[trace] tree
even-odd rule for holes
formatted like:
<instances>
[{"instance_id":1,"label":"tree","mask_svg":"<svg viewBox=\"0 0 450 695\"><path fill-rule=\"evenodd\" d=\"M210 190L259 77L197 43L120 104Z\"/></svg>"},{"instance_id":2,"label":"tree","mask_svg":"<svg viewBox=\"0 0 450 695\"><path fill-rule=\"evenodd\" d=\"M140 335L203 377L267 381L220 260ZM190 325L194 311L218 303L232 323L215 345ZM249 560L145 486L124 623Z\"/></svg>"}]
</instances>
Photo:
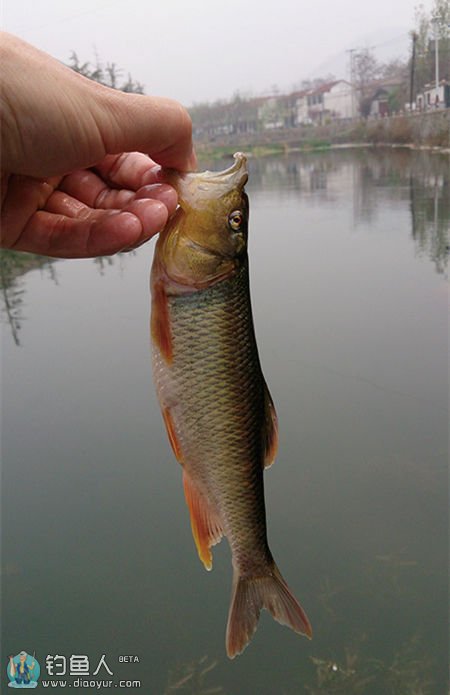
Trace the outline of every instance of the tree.
<instances>
[{"instance_id":1,"label":"tree","mask_svg":"<svg viewBox=\"0 0 450 695\"><path fill-rule=\"evenodd\" d=\"M373 90L373 82L380 78L382 74L382 69L376 58L369 48L356 51L353 56L352 65L352 82L359 96L360 106L360 111L363 116L367 116L370 111L370 100Z\"/></svg>"},{"instance_id":2,"label":"tree","mask_svg":"<svg viewBox=\"0 0 450 695\"><path fill-rule=\"evenodd\" d=\"M96 55L96 65L92 67L90 62L80 63L77 53L73 50L69 59L69 67L80 74L106 86L126 92L131 92L140 94L144 94L144 88L142 84L134 80L128 72L128 80L119 85L120 78L123 73L122 69L117 67L116 63L107 63L105 69Z\"/></svg>"},{"instance_id":3,"label":"tree","mask_svg":"<svg viewBox=\"0 0 450 695\"><path fill-rule=\"evenodd\" d=\"M449 30L450 16L450 0L434 0L433 6L429 15L422 4L416 8L416 27L415 31L417 35L416 83L419 91L427 84L432 83L435 78L435 53L436 49L435 32L437 30L438 38L439 62L439 73L440 79L450 79L450 34Z\"/></svg>"}]
</instances>

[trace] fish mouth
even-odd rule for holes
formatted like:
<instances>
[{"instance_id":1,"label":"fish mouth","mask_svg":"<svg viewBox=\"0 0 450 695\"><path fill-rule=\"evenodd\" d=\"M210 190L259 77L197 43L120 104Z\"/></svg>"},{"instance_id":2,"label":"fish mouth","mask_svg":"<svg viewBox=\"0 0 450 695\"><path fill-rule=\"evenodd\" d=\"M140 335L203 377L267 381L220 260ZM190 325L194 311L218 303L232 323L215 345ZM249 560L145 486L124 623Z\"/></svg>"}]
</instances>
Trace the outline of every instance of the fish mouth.
<instances>
[{"instance_id":1,"label":"fish mouth","mask_svg":"<svg viewBox=\"0 0 450 695\"><path fill-rule=\"evenodd\" d=\"M204 205L208 199L215 199L220 198L233 190L242 191L248 179L247 158L243 153L238 152L234 154L234 161L232 165L225 170L216 172L208 171L197 173L188 173L177 176L175 180L168 181L174 186L178 193L181 206L184 202L191 206L201 201Z\"/></svg>"},{"instance_id":2,"label":"fish mouth","mask_svg":"<svg viewBox=\"0 0 450 695\"><path fill-rule=\"evenodd\" d=\"M246 183L248 179L247 158L242 152L238 152L233 155L234 161L230 167L222 171L217 172L205 171L199 174L194 174L200 182L225 184L231 188L235 188L242 189Z\"/></svg>"}]
</instances>

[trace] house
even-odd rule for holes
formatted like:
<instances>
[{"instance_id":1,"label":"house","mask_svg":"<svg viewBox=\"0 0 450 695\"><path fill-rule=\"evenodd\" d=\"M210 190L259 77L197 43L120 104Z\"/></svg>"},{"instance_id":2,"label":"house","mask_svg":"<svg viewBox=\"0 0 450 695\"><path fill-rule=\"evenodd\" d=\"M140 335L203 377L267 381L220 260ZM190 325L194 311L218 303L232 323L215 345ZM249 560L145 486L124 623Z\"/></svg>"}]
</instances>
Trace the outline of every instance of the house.
<instances>
[{"instance_id":1,"label":"house","mask_svg":"<svg viewBox=\"0 0 450 695\"><path fill-rule=\"evenodd\" d=\"M358 112L355 91L351 84L345 80L337 80L332 82L326 83L305 92L300 95L297 99L297 124L318 123L322 123L327 119L348 119L356 116Z\"/></svg>"},{"instance_id":2,"label":"house","mask_svg":"<svg viewBox=\"0 0 450 695\"><path fill-rule=\"evenodd\" d=\"M358 116L358 106L355 91L350 82L342 79L331 84L329 89L324 92L324 105L325 111L329 113L333 119L349 119Z\"/></svg>"},{"instance_id":3,"label":"house","mask_svg":"<svg viewBox=\"0 0 450 695\"><path fill-rule=\"evenodd\" d=\"M383 117L388 115L393 111L400 110L404 105L404 99L402 95L405 82L405 75L400 75L389 78L374 81L366 85L360 96L361 102L361 111L364 116L379 117Z\"/></svg>"},{"instance_id":4,"label":"house","mask_svg":"<svg viewBox=\"0 0 450 695\"><path fill-rule=\"evenodd\" d=\"M425 110L435 108L450 108L450 83L445 79L440 81L437 89L435 83L425 85L422 93L417 95L416 103L419 110Z\"/></svg>"},{"instance_id":5,"label":"house","mask_svg":"<svg viewBox=\"0 0 450 695\"><path fill-rule=\"evenodd\" d=\"M381 117L389 115L389 91L384 87L379 87L374 93L371 98L369 116L374 117Z\"/></svg>"}]
</instances>

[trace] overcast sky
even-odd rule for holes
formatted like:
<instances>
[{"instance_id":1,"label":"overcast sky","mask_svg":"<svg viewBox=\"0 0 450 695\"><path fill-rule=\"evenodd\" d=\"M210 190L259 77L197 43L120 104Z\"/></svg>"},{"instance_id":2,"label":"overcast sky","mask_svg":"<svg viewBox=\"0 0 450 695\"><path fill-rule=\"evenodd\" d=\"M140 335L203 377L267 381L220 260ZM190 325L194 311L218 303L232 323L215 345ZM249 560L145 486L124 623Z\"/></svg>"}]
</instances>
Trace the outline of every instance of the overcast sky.
<instances>
[{"instance_id":1,"label":"overcast sky","mask_svg":"<svg viewBox=\"0 0 450 695\"><path fill-rule=\"evenodd\" d=\"M2 26L66 63L71 51L75 50L82 61L94 61L95 50L103 62L115 62L145 86L146 93L168 96L178 99L188 106L196 102L231 97L237 90L258 94L269 91L275 83L285 92L302 79L332 73L339 77L348 77L348 48L376 46L376 53L380 59L406 55L409 47L408 31L414 27L414 0L280 0L88 0L2 0ZM424 0L425 10L430 11L432 0Z\"/></svg>"}]
</instances>

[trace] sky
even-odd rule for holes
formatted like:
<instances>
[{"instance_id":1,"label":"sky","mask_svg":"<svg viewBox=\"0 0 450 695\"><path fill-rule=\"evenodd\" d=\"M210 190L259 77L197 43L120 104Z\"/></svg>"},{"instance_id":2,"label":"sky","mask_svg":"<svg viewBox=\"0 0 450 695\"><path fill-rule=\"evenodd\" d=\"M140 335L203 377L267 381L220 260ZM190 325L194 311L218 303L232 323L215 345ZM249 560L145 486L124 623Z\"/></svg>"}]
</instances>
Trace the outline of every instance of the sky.
<instances>
[{"instance_id":1,"label":"sky","mask_svg":"<svg viewBox=\"0 0 450 695\"><path fill-rule=\"evenodd\" d=\"M1 27L19 36L64 62L68 62L71 52L76 50L81 62L95 62L96 53L103 63L114 62L144 86L146 93L175 98L187 106L206 101L231 98L236 92L256 95L271 92L276 84L281 92L291 91L301 80L333 74L338 78L348 78L349 49L372 47L379 60L407 56L410 43L408 33L414 26L414 0L379 0L368 2L361 0L274 0L112 0L2 0ZM424 0L425 10L430 11L432 0Z\"/></svg>"}]
</instances>

